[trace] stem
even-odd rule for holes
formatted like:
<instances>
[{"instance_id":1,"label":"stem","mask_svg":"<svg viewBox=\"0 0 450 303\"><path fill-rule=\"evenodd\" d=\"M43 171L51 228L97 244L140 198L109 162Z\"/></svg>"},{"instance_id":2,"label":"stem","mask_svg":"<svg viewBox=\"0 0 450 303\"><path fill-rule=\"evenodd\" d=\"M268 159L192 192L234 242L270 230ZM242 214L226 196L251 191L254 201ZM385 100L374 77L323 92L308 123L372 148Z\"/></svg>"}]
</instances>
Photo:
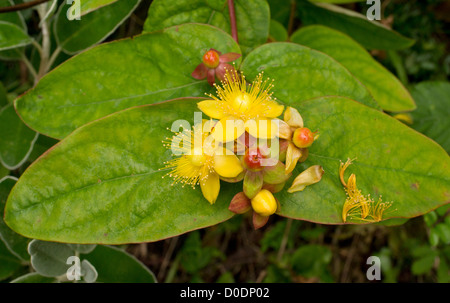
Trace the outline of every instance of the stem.
<instances>
[{"instance_id":1,"label":"stem","mask_svg":"<svg viewBox=\"0 0 450 303\"><path fill-rule=\"evenodd\" d=\"M296 13L296 1L291 1L291 5L289 18L288 27L288 36L292 36L291 35L293 31L294 21Z\"/></svg>"},{"instance_id":2,"label":"stem","mask_svg":"<svg viewBox=\"0 0 450 303\"><path fill-rule=\"evenodd\" d=\"M48 67L51 46L50 33L48 21L44 19L46 15L46 5L42 5L37 9L39 16L44 22L42 22L42 47L41 60L40 64L39 71L35 80L36 84L45 74L48 70L49 66Z\"/></svg>"},{"instance_id":3,"label":"stem","mask_svg":"<svg viewBox=\"0 0 450 303\"><path fill-rule=\"evenodd\" d=\"M232 0L228 0L229 13L230 17L231 31L233 39L238 43L238 34L236 22L236 17L234 5L234 1Z\"/></svg>"},{"instance_id":4,"label":"stem","mask_svg":"<svg viewBox=\"0 0 450 303\"><path fill-rule=\"evenodd\" d=\"M293 219L288 219L287 222L283 236L281 243L280 248L277 255L277 261L280 262L281 262L283 255L285 251L289 235L292 224Z\"/></svg>"},{"instance_id":5,"label":"stem","mask_svg":"<svg viewBox=\"0 0 450 303\"><path fill-rule=\"evenodd\" d=\"M46 72L48 72L56 59L57 58L61 51L62 50L60 46L58 46L53 53L48 61Z\"/></svg>"},{"instance_id":6,"label":"stem","mask_svg":"<svg viewBox=\"0 0 450 303\"><path fill-rule=\"evenodd\" d=\"M21 56L21 59L24 63L28 69L30 73L33 77L34 81L37 77L37 73L35 69L31 63L28 59L23 53Z\"/></svg>"},{"instance_id":7,"label":"stem","mask_svg":"<svg viewBox=\"0 0 450 303\"><path fill-rule=\"evenodd\" d=\"M3 7L0 8L0 13L14 12L15 11L24 10L31 7L50 1L51 0L33 0L35 1L26 2L24 3L11 6Z\"/></svg>"}]
</instances>

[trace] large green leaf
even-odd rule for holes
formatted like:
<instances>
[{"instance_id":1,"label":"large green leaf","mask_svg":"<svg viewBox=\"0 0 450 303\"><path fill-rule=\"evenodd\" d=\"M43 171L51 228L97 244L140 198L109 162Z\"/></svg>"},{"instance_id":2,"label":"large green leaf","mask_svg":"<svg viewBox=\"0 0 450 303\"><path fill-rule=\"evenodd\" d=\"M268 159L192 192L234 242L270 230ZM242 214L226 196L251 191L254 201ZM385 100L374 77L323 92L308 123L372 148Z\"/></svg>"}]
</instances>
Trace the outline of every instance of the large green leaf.
<instances>
[{"instance_id":1,"label":"large green leaf","mask_svg":"<svg viewBox=\"0 0 450 303\"><path fill-rule=\"evenodd\" d=\"M357 78L364 84L383 110L394 112L407 111L415 109L415 105L411 96L407 90L395 76L380 64L361 46L355 41L346 35L338 31L319 25L314 25L301 28L291 36L291 41L297 43L304 45L323 52L331 56L344 66Z\"/></svg>"},{"instance_id":2,"label":"large green leaf","mask_svg":"<svg viewBox=\"0 0 450 303\"><path fill-rule=\"evenodd\" d=\"M27 250L29 239L23 237L19 235L13 231L4 223L3 219L5 206L7 198L11 190L15 184L17 179L13 177L6 177L0 180L0 240L2 240L11 253L17 257L23 260L29 260L30 257Z\"/></svg>"},{"instance_id":3,"label":"large green leaf","mask_svg":"<svg viewBox=\"0 0 450 303\"><path fill-rule=\"evenodd\" d=\"M368 49L373 49L394 50L408 48L414 43L414 40L407 38L377 22L368 20L366 16L341 7L325 3L317 4L313 4L307 1L303 0L298 2L298 10L301 20L304 25L321 24L338 30L347 34Z\"/></svg>"},{"instance_id":4,"label":"large green leaf","mask_svg":"<svg viewBox=\"0 0 450 303\"><path fill-rule=\"evenodd\" d=\"M303 101L316 97L330 95L335 95L348 97L356 100L369 106L378 108L378 106L364 85L363 85L344 67L335 60L327 55L307 47L292 43L286 43L278 42L264 45L256 49L247 56L240 69L252 80L259 72L264 71L265 75L276 80L273 94L283 102L290 105L296 105Z\"/></svg>"},{"instance_id":5,"label":"large green leaf","mask_svg":"<svg viewBox=\"0 0 450 303\"><path fill-rule=\"evenodd\" d=\"M312 165L321 165L325 172L320 182L307 187L304 191L290 194L286 191L276 194L281 204L281 216L328 224L336 224L343 223L341 215L346 196L338 174L340 161L346 162L347 158L356 159L346 172L346 179L352 173L356 174L357 186L365 196L370 194L376 201L381 194L383 201L392 201L393 205L385 213L382 219L397 218L408 218L421 215L440 206L450 202L450 158L440 146L390 116L362 105L350 99L339 97L324 97L304 102L298 107L307 127L319 130L321 136L311 147L307 161L297 167L293 174L295 176L303 170Z\"/></svg>"},{"instance_id":6,"label":"large green leaf","mask_svg":"<svg viewBox=\"0 0 450 303\"><path fill-rule=\"evenodd\" d=\"M9 22L0 21L0 51L8 50L14 48L24 46L31 43L32 39L28 36L24 30L17 25Z\"/></svg>"},{"instance_id":7,"label":"large green leaf","mask_svg":"<svg viewBox=\"0 0 450 303\"><path fill-rule=\"evenodd\" d=\"M80 15L82 16L98 9L103 7L114 3L118 1L118 0L81 0L80 7ZM129 0L120 0L120 1L124 2Z\"/></svg>"},{"instance_id":8,"label":"large green leaf","mask_svg":"<svg viewBox=\"0 0 450 303\"><path fill-rule=\"evenodd\" d=\"M27 159L30 154L38 135L37 133L27 127L21 120L16 113L12 105L9 105L0 110L0 161L4 166L10 170L13 170L21 166Z\"/></svg>"},{"instance_id":9,"label":"large green leaf","mask_svg":"<svg viewBox=\"0 0 450 303\"><path fill-rule=\"evenodd\" d=\"M79 20L69 20L66 15L66 7L65 3L62 4L56 16L56 20L54 24L54 31L58 45L68 54L73 54L85 49L102 41L112 33L121 23L127 19L140 2L140 0L128 0L126 1L119 1L110 5L106 6L84 16Z\"/></svg>"},{"instance_id":10,"label":"large green leaf","mask_svg":"<svg viewBox=\"0 0 450 303\"><path fill-rule=\"evenodd\" d=\"M156 32L97 46L74 57L56 68L42 79L37 86L15 101L17 111L27 124L34 129L51 137L62 138L81 125L120 110L137 105L148 104L179 97L204 96L205 92L213 91L206 80L198 81L190 75L201 61L202 56L210 47L224 52L240 52L239 47L228 34L212 26L196 24L186 24Z\"/></svg>"},{"instance_id":11,"label":"large green leaf","mask_svg":"<svg viewBox=\"0 0 450 303\"><path fill-rule=\"evenodd\" d=\"M94 251L86 255L82 255L81 258L85 258L94 266L98 273L97 282L110 283L152 283L156 282L156 279L150 270L133 256L120 249L115 247L98 245Z\"/></svg>"},{"instance_id":12,"label":"large green leaf","mask_svg":"<svg viewBox=\"0 0 450 303\"><path fill-rule=\"evenodd\" d=\"M179 24L194 22L209 24L216 26L231 34L229 11L226 0L155 0L151 4L144 27L144 31L152 31ZM264 0L234 0L239 43L244 53L248 53L252 49L257 46L266 42L268 38L269 32L270 13L268 3Z\"/></svg>"},{"instance_id":13,"label":"large green leaf","mask_svg":"<svg viewBox=\"0 0 450 303\"><path fill-rule=\"evenodd\" d=\"M227 208L235 192L229 190L232 185L222 183L221 195L215 204L211 205L203 197L199 188L194 189L173 184L172 178L161 178L168 172L159 170L171 156L171 152L162 146L161 141L172 134L167 129L176 119L192 119L194 111L198 111L196 105L197 99L180 100L129 109L112 115L79 128L31 165L21 177L9 196L5 212L5 222L15 231L25 236L43 240L74 243L102 243L111 244L155 241L180 234L191 230L213 225L228 219L233 215Z\"/></svg>"},{"instance_id":14,"label":"large green leaf","mask_svg":"<svg viewBox=\"0 0 450 303\"><path fill-rule=\"evenodd\" d=\"M450 83L438 81L433 82L429 82L422 82L413 87L411 92L417 104L417 110L413 112L412 111L413 123L412 127L418 131L430 137L438 143L450 154Z\"/></svg>"}]
</instances>

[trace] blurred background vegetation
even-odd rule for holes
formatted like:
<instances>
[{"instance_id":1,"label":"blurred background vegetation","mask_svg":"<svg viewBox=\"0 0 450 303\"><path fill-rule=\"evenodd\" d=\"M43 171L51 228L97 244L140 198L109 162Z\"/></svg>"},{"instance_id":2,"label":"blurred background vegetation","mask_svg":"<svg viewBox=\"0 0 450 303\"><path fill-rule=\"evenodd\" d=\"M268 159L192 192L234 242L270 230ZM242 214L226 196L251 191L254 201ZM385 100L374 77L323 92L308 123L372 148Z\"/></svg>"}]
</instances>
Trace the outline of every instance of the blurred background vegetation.
<instances>
[{"instance_id":1,"label":"blurred background vegetation","mask_svg":"<svg viewBox=\"0 0 450 303\"><path fill-rule=\"evenodd\" d=\"M367 282L366 272L369 267L365 262L369 256L380 256L383 282L450 282L450 225L449 206L444 206L423 216L408 220L404 225L386 227L382 224L329 226L272 216L267 226L254 232L249 215L237 216L223 224L154 243L137 244L126 246L127 251L134 255L152 270L160 282ZM375 58L394 73L409 88L420 82L435 80L448 81L450 73L450 1L440 0L382 0L382 23L417 41L411 48L398 51L371 51ZM24 62L13 60L0 60L0 78L9 99L13 99L33 85ZM147 0L106 40L112 40L140 34L151 1ZM301 25L301 20L292 17L289 9L282 11L286 6L278 5L279 1L269 0L273 19L281 23L290 34ZM41 135L26 165L9 173L18 178L26 167L56 141ZM31 35L39 33L38 25L39 19L32 10L22 11ZM364 2L343 5L347 8L362 12L368 8ZM69 55L61 53L55 62L54 67L68 59ZM27 56L34 65L34 48L27 48ZM0 178L6 174L6 169L0 166Z\"/></svg>"}]
</instances>

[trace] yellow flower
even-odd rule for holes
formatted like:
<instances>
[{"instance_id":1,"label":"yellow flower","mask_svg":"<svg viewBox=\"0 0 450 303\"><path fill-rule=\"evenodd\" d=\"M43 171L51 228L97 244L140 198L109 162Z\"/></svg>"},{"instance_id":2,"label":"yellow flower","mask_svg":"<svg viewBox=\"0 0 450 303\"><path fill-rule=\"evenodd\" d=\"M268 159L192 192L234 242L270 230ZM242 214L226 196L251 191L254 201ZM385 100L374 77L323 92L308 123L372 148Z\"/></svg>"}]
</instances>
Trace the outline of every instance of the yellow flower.
<instances>
[{"instance_id":1,"label":"yellow flower","mask_svg":"<svg viewBox=\"0 0 450 303\"><path fill-rule=\"evenodd\" d=\"M343 221L346 222L348 217L351 217L360 220L370 222L381 222L384 211L392 205L392 202L382 202L381 197L379 199L376 203L369 195L366 198L357 187L355 174L351 174L346 183L344 179L344 173L348 166L352 164L352 160L348 159L345 163L340 163L339 174L340 180L347 194L347 198L344 204L342 214Z\"/></svg>"},{"instance_id":2,"label":"yellow flower","mask_svg":"<svg viewBox=\"0 0 450 303\"><path fill-rule=\"evenodd\" d=\"M289 140L286 156L286 174L291 173L294 169L299 161L304 162L309 154L307 148L319 137L316 133L312 133L309 129L304 127L303 119L300 114L295 108L287 107L284 116L284 121L279 121L279 136L283 139Z\"/></svg>"},{"instance_id":3,"label":"yellow flower","mask_svg":"<svg viewBox=\"0 0 450 303\"><path fill-rule=\"evenodd\" d=\"M177 133L171 138L167 138L168 142L164 142L166 147L172 149L172 151L181 156L165 163L165 169L170 169L170 172L165 175L174 178L174 183L181 183L189 185L195 188L199 183L204 197L212 204L216 201L220 190L220 177L231 178L237 177L243 170L241 163L237 156L222 147L216 149L208 140L209 133L203 131L203 124L197 124L193 130L184 130L183 132Z\"/></svg>"},{"instance_id":4,"label":"yellow flower","mask_svg":"<svg viewBox=\"0 0 450 303\"><path fill-rule=\"evenodd\" d=\"M226 142L235 140L239 137L247 130L252 136L265 139L274 137L277 133L278 129L274 119L282 114L284 107L276 102L271 96L270 90L273 86L272 82L262 79L262 74L258 75L251 85L247 85L245 77L242 73L240 75L234 70L227 71L225 76L226 80L222 82L222 87L216 85L217 93L217 97L213 95L208 95L214 100L206 100L198 103L199 109L208 116L219 121L212 133L215 139L219 142ZM257 123L246 123L252 121Z\"/></svg>"}]
</instances>

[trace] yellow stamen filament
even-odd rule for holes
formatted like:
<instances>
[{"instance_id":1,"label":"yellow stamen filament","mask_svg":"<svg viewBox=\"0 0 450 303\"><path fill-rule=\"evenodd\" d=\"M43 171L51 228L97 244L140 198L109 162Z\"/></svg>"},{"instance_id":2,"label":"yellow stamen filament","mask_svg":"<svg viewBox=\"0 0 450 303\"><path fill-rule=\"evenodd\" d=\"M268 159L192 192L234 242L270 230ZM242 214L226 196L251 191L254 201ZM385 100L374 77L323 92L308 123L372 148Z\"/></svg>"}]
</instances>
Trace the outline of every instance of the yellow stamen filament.
<instances>
[{"instance_id":1,"label":"yellow stamen filament","mask_svg":"<svg viewBox=\"0 0 450 303\"><path fill-rule=\"evenodd\" d=\"M348 159L345 164L341 162L339 170L339 174L340 180L344 187L347 197L343 207L342 214L343 221L346 222L347 218L351 218L368 222L378 222L382 220L383 213L394 203L391 202L382 202L381 196L376 204L370 195L364 196L356 185L356 178L355 174L351 174L347 182L344 179L344 173L351 163L352 165L352 160Z\"/></svg>"}]
</instances>

